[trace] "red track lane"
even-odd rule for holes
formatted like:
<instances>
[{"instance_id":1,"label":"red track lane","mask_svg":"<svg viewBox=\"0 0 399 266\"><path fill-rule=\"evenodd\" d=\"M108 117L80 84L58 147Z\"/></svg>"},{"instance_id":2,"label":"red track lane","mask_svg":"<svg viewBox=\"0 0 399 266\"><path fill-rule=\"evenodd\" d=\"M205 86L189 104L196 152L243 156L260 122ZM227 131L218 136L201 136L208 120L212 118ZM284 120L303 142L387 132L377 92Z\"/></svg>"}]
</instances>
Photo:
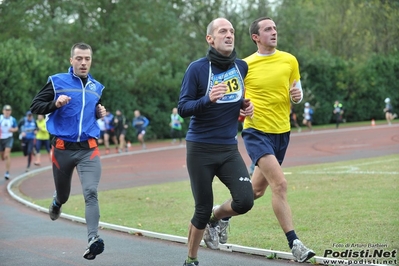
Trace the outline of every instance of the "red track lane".
<instances>
[{"instance_id":1,"label":"red track lane","mask_svg":"<svg viewBox=\"0 0 399 266\"><path fill-rule=\"evenodd\" d=\"M284 167L350 160L355 159L375 157L391 154L399 154L399 125L397 126L361 127L297 133L293 133L283 166ZM173 145L168 142L161 143L149 143L146 150L142 152L139 146L134 146L130 153L104 155L102 161L103 169L99 190L106 190L147 185L169 182L187 180L188 176L185 164L185 147ZM25 180L20 186L20 192L34 199L47 198L52 195L54 188L51 169L41 174ZM71 194L81 194L81 188L79 180L75 171ZM247 154L241 137L239 137L239 148L246 162L250 165L250 160ZM45 165L50 166L49 161ZM22 158L14 159L20 161ZM155 150L161 148L165 150Z\"/></svg>"}]
</instances>

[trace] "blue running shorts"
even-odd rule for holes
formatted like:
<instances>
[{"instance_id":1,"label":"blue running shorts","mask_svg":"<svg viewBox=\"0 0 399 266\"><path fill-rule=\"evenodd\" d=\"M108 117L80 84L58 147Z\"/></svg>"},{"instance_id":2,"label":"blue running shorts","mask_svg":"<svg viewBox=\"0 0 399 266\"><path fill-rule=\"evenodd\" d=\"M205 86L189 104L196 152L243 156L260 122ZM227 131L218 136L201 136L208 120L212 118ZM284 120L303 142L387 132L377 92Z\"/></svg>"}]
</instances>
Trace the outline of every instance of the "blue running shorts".
<instances>
[{"instance_id":1,"label":"blue running shorts","mask_svg":"<svg viewBox=\"0 0 399 266\"><path fill-rule=\"evenodd\" d=\"M265 133L252 128L247 128L242 131L242 135L245 145L247 152L253 163L257 164L258 160L262 157L266 155L274 155L277 159L280 165L282 164L287 150L290 138L290 132L283 133L279 134Z\"/></svg>"}]
</instances>

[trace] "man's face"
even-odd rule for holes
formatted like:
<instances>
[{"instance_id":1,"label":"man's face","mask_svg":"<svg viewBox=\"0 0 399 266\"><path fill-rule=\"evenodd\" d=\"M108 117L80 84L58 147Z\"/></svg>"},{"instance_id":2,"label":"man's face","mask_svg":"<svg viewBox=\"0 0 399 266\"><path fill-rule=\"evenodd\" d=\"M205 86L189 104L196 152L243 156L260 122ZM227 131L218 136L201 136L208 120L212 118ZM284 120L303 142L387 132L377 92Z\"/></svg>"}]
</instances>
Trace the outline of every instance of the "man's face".
<instances>
[{"instance_id":1,"label":"man's face","mask_svg":"<svg viewBox=\"0 0 399 266\"><path fill-rule=\"evenodd\" d=\"M224 19L218 19L214 21L214 28L212 34L206 36L206 41L207 39L208 44L215 48L218 52L225 56L229 56L232 52L234 48L234 29L232 25L228 20Z\"/></svg>"},{"instance_id":2,"label":"man's face","mask_svg":"<svg viewBox=\"0 0 399 266\"><path fill-rule=\"evenodd\" d=\"M92 59L92 54L90 49L87 49L83 50L75 47L73 57L70 58L70 62L73 68L74 72L74 74L80 77L87 77L88 74L90 70Z\"/></svg>"},{"instance_id":3,"label":"man's face","mask_svg":"<svg viewBox=\"0 0 399 266\"><path fill-rule=\"evenodd\" d=\"M11 108L5 108L4 110L3 108L3 113L4 117L6 117L7 118L11 116L11 112L12 112Z\"/></svg>"},{"instance_id":4,"label":"man's face","mask_svg":"<svg viewBox=\"0 0 399 266\"><path fill-rule=\"evenodd\" d=\"M277 46L277 29L275 24L274 21L267 19L268 20L263 20L259 22L259 35L253 34L252 37L257 39L255 39L255 41L260 42L261 45L265 47L276 48Z\"/></svg>"}]
</instances>

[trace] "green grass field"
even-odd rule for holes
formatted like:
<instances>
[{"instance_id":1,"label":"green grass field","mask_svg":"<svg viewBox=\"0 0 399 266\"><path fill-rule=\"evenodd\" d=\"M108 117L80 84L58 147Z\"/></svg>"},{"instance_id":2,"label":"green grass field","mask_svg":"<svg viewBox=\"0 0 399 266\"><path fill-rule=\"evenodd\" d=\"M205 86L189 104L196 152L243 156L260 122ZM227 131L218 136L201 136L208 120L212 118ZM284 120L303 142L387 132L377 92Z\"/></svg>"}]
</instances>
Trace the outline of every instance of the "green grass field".
<instances>
[{"instance_id":1,"label":"green grass field","mask_svg":"<svg viewBox=\"0 0 399 266\"><path fill-rule=\"evenodd\" d=\"M399 154L383 157L307 166L284 168L289 185L288 192L288 199L292 210L296 232L306 245L314 249L318 255L322 256L325 249L341 250L336 244L383 244L391 248L399 249ZM188 181L99 192L101 215L101 221L129 227L186 237L188 225L194 210L192 195ZM263 198L256 200L253 209L246 214L232 219L228 243L289 252L286 240L271 208L271 195L269 190ZM63 213L84 217L84 203L82 195L73 196L63 207ZM215 204L221 203L229 197L228 191L216 177L214 183ZM34 202L46 209L51 201L50 198Z\"/></svg>"}]
</instances>

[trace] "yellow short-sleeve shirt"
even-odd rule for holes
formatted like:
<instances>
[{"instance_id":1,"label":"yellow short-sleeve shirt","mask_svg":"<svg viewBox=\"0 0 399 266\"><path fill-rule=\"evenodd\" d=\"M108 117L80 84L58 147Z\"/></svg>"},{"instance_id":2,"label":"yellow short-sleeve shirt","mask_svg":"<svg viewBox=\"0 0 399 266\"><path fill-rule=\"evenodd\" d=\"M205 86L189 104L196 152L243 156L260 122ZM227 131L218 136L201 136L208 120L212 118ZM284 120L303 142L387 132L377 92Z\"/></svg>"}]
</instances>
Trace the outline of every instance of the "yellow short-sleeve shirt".
<instances>
[{"instance_id":1,"label":"yellow short-sleeve shirt","mask_svg":"<svg viewBox=\"0 0 399 266\"><path fill-rule=\"evenodd\" d=\"M249 68L248 73L244 81L245 85L245 98L250 99L254 106L254 114L252 119L247 117L244 123L244 129L249 128L253 128L266 133L271 133L278 134L290 131L290 122L289 118L290 110L290 97L289 90L294 80L300 81L299 65L297 59L292 55L286 52L277 50L273 55L262 55L255 53L244 59L247 63Z\"/></svg>"}]
</instances>

